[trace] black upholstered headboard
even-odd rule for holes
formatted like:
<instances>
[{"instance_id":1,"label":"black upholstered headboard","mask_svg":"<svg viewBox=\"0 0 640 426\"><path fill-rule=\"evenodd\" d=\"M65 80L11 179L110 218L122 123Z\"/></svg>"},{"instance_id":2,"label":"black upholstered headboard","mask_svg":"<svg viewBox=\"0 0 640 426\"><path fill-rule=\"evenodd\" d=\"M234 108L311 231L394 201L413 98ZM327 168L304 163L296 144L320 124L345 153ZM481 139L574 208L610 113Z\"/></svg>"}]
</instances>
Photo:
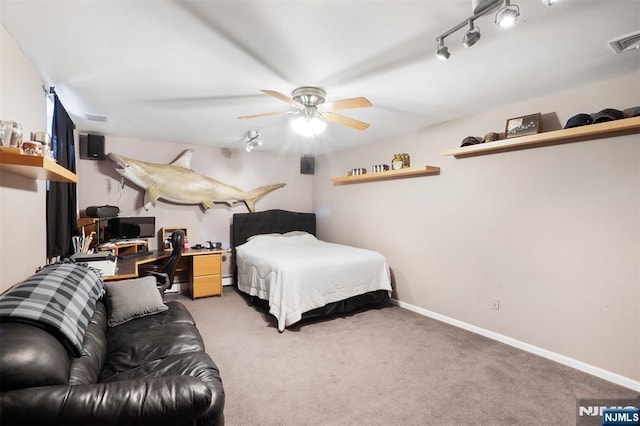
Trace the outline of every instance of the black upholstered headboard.
<instances>
[{"instance_id":1,"label":"black upholstered headboard","mask_svg":"<svg viewBox=\"0 0 640 426\"><path fill-rule=\"evenodd\" d=\"M232 247L234 248L246 242L253 235L273 233L283 233L291 231L305 231L315 236L316 234L316 217L315 213L302 213L283 210L267 210L267 211L251 213L239 213L233 215L232 232Z\"/></svg>"}]
</instances>

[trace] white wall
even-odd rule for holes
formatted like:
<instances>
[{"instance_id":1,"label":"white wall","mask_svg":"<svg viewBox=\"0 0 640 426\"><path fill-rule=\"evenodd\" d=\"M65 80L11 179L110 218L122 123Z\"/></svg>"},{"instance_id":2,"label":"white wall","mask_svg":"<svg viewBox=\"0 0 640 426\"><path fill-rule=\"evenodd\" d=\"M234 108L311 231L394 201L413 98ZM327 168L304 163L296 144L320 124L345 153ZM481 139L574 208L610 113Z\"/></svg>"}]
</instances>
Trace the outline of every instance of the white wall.
<instances>
[{"instance_id":1,"label":"white wall","mask_svg":"<svg viewBox=\"0 0 640 426\"><path fill-rule=\"evenodd\" d=\"M153 163L168 164L189 147L194 150L191 166L194 171L245 191L269 184L286 183L285 187L272 191L256 203L256 210L281 209L312 212L312 176L299 174L299 156L280 156L262 152L259 148L248 154L244 149L235 150L115 137L107 135L105 139L105 152L112 152L135 159ZM115 163L108 159L102 160L82 160L78 161L79 187L78 200L81 211L91 205L114 205L120 207L120 216L156 216L156 227L187 227L190 246L208 241L221 241L226 249L230 244L230 227L233 214L249 212L242 202L231 207L224 204L217 204L206 212L200 205L178 205L159 200L148 212L143 209L144 191L126 180L123 190L120 185L120 176L116 171ZM223 264L223 274L228 275L232 272L228 258ZM157 239L150 239L151 249L157 248Z\"/></svg>"},{"instance_id":2,"label":"white wall","mask_svg":"<svg viewBox=\"0 0 640 426\"><path fill-rule=\"evenodd\" d=\"M381 251L388 258L394 279L395 299L542 348L638 381L640 373L640 149L638 134L459 159L438 154L442 151L458 147L465 136L504 131L505 119L532 113L551 114L545 122L547 131L559 128L574 114L596 112L606 107L626 109L640 104L640 74L636 74L492 110L476 116L456 120L400 137L318 158L314 183L315 209L319 216L319 233L322 238ZM329 178L344 175L348 169L389 162L395 152L409 152L413 166L440 165L442 173L438 176L334 186ZM492 298L500 298L500 311L491 310Z\"/></svg>"},{"instance_id":3,"label":"white wall","mask_svg":"<svg viewBox=\"0 0 640 426\"><path fill-rule=\"evenodd\" d=\"M46 197L44 181L37 181L0 171L0 292L35 272L36 268L46 263L46 222L45 211ZM0 119L18 121L22 123L25 134L35 131L46 131L46 101L42 86L42 80L29 61L16 46L13 40L4 27L0 25Z\"/></svg>"}]
</instances>

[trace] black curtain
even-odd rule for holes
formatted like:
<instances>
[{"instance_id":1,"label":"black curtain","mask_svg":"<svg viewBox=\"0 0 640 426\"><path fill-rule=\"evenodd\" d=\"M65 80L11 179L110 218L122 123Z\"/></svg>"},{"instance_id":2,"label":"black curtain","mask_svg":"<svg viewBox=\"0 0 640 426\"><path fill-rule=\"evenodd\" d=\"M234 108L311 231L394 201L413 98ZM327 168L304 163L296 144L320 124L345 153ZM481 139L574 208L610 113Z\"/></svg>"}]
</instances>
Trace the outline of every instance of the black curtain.
<instances>
[{"instance_id":1,"label":"black curtain","mask_svg":"<svg viewBox=\"0 0 640 426\"><path fill-rule=\"evenodd\" d=\"M64 258L73 254L72 237L77 227L77 195L75 183L49 182L46 201L47 241L47 256L49 260L58 256ZM59 164L74 173L76 173L74 135L75 125L56 95L54 95L54 107L52 127L52 147L55 158Z\"/></svg>"}]
</instances>

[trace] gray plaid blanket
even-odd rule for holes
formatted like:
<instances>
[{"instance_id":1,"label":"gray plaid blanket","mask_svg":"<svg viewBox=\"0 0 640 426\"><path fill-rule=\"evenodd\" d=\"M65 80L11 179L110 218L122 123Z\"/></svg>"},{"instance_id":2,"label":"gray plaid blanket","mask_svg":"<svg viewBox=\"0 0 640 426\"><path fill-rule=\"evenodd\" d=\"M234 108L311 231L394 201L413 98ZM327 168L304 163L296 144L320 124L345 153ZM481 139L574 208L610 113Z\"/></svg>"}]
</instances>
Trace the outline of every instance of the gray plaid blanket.
<instances>
[{"instance_id":1,"label":"gray plaid blanket","mask_svg":"<svg viewBox=\"0 0 640 426\"><path fill-rule=\"evenodd\" d=\"M73 356L80 357L82 353L82 344L86 328L94 312L97 300L104 294L103 282L99 272L84 265L67 262L59 262L45 267L22 282L15 285L0 296L0 321L5 322L13 321L26 323L43 328L60 340Z\"/></svg>"}]
</instances>

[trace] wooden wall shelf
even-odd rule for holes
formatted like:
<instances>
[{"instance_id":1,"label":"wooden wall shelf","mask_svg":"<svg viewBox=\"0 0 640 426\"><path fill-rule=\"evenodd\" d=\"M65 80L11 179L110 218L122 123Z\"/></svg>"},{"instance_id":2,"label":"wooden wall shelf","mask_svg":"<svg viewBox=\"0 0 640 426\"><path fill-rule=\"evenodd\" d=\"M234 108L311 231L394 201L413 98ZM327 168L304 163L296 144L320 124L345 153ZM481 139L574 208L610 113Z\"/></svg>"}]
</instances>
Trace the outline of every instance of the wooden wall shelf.
<instances>
[{"instance_id":1,"label":"wooden wall shelf","mask_svg":"<svg viewBox=\"0 0 640 426\"><path fill-rule=\"evenodd\" d=\"M588 125L574 128L557 130L496 141L467 146L441 152L442 156L455 156L456 158L469 156L482 155L536 147L597 139L618 134L630 134L640 132L640 116L618 120Z\"/></svg>"},{"instance_id":2,"label":"wooden wall shelf","mask_svg":"<svg viewBox=\"0 0 640 426\"><path fill-rule=\"evenodd\" d=\"M16 154L12 154L0 151L0 169L7 172L36 180L47 180L59 182L77 183L79 181L78 176L55 162L44 157Z\"/></svg>"},{"instance_id":3,"label":"wooden wall shelf","mask_svg":"<svg viewBox=\"0 0 640 426\"><path fill-rule=\"evenodd\" d=\"M331 179L334 184L343 184L367 182L394 179L398 179L421 176L436 175L440 173L440 168L433 166L426 166L424 167L413 167L374 173L369 173L361 175L337 177Z\"/></svg>"}]
</instances>

